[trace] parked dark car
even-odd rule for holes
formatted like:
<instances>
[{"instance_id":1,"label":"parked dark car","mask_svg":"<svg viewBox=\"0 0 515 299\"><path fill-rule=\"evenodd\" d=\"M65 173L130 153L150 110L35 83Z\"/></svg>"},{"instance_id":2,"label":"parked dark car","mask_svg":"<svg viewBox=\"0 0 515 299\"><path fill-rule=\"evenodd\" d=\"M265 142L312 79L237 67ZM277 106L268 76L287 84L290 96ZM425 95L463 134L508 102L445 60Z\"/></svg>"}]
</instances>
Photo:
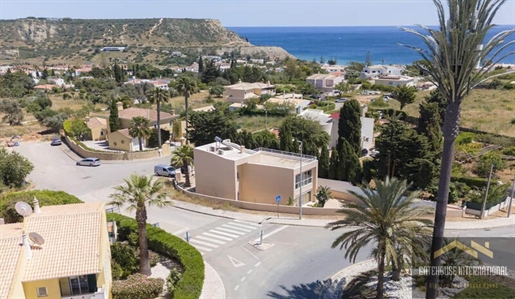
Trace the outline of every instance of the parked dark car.
<instances>
[{"instance_id":1,"label":"parked dark car","mask_svg":"<svg viewBox=\"0 0 515 299\"><path fill-rule=\"evenodd\" d=\"M368 154L368 150L364 148L361 150L361 156L366 156Z\"/></svg>"},{"instance_id":2,"label":"parked dark car","mask_svg":"<svg viewBox=\"0 0 515 299\"><path fill-rule=\"evenodd\" d=\"M51 146L58 146L62 144L62 141L58 138L53 138L51 142Z\"/></svg>"}]
</instances>

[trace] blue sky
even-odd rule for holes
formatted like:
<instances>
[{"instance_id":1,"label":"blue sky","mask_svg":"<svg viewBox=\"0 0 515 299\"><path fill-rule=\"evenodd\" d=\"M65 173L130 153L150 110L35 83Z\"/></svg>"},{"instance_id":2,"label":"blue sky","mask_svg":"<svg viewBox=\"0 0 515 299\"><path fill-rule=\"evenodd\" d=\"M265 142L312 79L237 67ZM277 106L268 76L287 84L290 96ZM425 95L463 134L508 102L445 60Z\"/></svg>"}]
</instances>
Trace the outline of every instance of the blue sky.
<instances>
[{"instance_id":1,"label":"blue sky","mask_svg":"<svg viewBox=\"0 0 515 299\"><path fill-rule=\"evenodd\" d=\"M435 8L431 0L278 0L145 0L118 0L0 0L0 19L8 19L23 18L28 16L47 17L93 18L97 19L114 18L209 18L221 20L224 26L356 26L381 25L411 25L415 24L434 25L437 21ZM499 12L495 20L495 24L515 24L515 0L508 0Z\"/></svg>"}]
</instances>

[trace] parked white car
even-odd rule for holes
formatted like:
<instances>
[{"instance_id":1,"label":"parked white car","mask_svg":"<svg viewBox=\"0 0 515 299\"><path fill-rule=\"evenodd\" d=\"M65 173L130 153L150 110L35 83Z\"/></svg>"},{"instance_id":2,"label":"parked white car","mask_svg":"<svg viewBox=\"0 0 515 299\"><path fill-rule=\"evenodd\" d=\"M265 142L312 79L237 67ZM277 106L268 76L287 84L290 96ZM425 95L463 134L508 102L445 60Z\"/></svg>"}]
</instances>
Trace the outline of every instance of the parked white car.
<instances>
[{"instance_id":1,"label":"parked white car","mask_svg":"<svg viewBox=\"0 0 515 299\"><path fill-rule=\"evenodd\" d=\"M76 162L76 165L79 166L100 166L101 164L100 159L96 158L86 158Z\"/></svg>"}]
</instances>

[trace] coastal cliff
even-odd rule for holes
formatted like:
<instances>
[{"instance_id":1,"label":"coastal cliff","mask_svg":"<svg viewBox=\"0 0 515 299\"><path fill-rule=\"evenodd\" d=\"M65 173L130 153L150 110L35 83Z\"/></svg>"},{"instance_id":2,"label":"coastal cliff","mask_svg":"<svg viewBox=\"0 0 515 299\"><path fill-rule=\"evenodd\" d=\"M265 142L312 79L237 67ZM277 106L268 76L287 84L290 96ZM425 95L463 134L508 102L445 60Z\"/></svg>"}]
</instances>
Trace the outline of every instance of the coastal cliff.
<instances>
[{"instance_id":1,"label":"coastal cliff","mask_svg":"<svg viewBox=\"0 0 515 299\"><path fill-rule=\"evenodd\" d=\"M169 18L149 19L79 19L62 18L57 19L28 17L23 19L9 20L0 20L0 63L18 63L23 62L34 63L43 62L47 63L96 61L102 55L101 48L106 47L124 47L125 51L110 55L123 60L136 60L152 63L165 60L174 51L188 52L195 51L228 52L244 50L247 55L255 55L262 54L274 58L284 59L292 56L282 49L274 47L255 47L236 33L223 27L219 20L207 19L173 19Z\"/></svg>"}]
</instances>

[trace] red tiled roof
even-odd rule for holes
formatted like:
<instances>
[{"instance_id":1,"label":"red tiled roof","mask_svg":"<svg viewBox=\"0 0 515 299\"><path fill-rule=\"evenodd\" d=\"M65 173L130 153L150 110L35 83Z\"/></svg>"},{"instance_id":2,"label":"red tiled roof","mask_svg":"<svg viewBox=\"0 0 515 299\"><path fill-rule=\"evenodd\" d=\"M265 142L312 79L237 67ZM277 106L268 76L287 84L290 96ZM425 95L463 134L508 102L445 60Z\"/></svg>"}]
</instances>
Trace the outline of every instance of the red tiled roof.
<instances>
[{"instance_id":1,"label":"red tiled roof","mask_svg":"<svg viewBox=\"0 0 515 299\"><path fill-rule=\"evenodd\" d=\"M157 120L157 111L152 109L149 109L132 107L131 108L125 109L119 111L119 118L122 119L131 119L138 116L144 117L148 119L152 122ZM161 121L175 118L173 117L175 116L165 112L160 112L160 117Z\"/></svg>"},{"instance_id":2,"label":"red tiled roof","mask_svg":"<svg viewBox=\"0 0 515 299\"><path fill-rule=\"evenodd\" d=\"M339 119L340 117L340 113L338 112L334 112L336 113L332 113L330 117L332 119Z\"/></svg>"}]
</instances>

